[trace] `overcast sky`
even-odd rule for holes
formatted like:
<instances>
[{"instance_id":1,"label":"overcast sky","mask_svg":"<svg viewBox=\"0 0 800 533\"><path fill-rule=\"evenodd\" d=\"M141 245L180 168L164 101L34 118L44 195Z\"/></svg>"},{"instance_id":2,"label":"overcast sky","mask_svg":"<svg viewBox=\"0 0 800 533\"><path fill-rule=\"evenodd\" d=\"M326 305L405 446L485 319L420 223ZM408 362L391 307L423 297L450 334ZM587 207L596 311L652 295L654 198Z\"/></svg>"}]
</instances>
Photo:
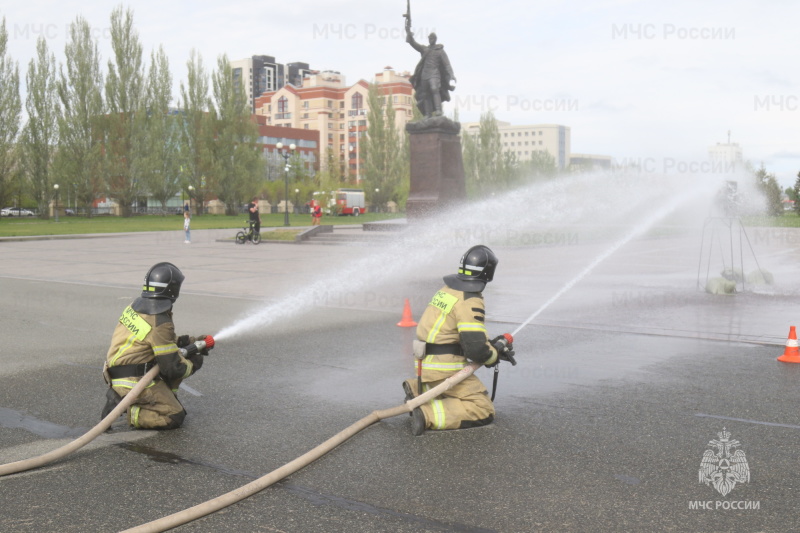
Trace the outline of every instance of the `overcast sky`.
<instances>
[{"instance_id":1,"label":"overcast sky","mask_svg":"<svg viewBox=\"0 0 800 533\"><path fill-rule=\"evenodd\" d=\"M412 24L418 41L425 42L428 32L436 31L450 58L458 81L448 113L457 105L461 122L477 121L483 112L492 111L497 119L518 125L552 123L571 127L572 152L610 155L619 162L639 161L651 171L677 172L707 169L708 146L728 139L741 145L746 159L775 173L783 187L793 185L800 166L800 3L795 0L728 1L548 0L411 0ZM209 72L223 53L233 60L259 54L274 55L279 63L308 62L312 69L340 71L349 85L361 79L369 81L386 66L412 71L420 56L404 42L403 17L406 0L295 0L291 2L141 0L122 4L131 8L146 55L162 44L170 59L176 95L179 82L185 79L190 49L198 49ZM0 11L9 34L9 52L19 63L23 79L41 33L61 64L68 25L80 14L88 20L98 38L104 69L110 56L110 12L119 3L95 0L5 2Z\"/></svg>"}]
</instances>

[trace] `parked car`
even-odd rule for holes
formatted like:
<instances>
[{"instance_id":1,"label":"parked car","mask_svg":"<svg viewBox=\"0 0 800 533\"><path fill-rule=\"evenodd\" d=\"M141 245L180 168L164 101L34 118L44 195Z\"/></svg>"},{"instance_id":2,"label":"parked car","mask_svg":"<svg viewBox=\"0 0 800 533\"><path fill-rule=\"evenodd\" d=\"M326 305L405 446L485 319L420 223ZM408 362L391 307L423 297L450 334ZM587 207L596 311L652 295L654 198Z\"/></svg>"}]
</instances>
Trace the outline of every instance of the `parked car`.
<instances>
[{"instance_id":1,"label":"parked car","mask_svg":"<svg viewBox=\"0 0 800 533\"><path fill-rule=\"evenodd\" d=\"M0 216L34 216L34 213L31 211L23 208L13 207L8 207L0 210Z\"/></svg>"}]
</instances>

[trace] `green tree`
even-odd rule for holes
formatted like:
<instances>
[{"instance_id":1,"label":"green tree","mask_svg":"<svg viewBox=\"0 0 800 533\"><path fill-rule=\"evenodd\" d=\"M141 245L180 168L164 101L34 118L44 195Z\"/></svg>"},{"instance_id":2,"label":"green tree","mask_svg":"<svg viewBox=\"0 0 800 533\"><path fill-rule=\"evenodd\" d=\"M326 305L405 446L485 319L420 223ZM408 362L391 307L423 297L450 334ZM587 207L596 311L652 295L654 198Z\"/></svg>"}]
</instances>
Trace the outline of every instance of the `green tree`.
<instances>
[{"instance_id":1,"label":"green tree","mask_svg":"<svg viewBox=\"0 0 800 533\"><path fill-rule=\"evenodd\" d=\"M759 169L755 171L755 177L757 186L764 196L766 201L766 214L770 216L781 216L783 211L780 186L779 186L774 174L768 173L763 163L762 163Z\"/></svg>"},{"instance_id":2,"label":"green tree","mask_svg":"<svg viewBox=\"0 0 800 533\"><path fill-rule=\"evenodd\" d=\"M19 129L21 110L21 100L19 90L19 71L17 63L11 59L7 52L8 34L6 28L5 17L0 26L0 201L4 206L11 199L15 191L16 179L18 171L16 146Z\"/></svg>"},{"instance_id":3,"label":"green tree","mask_svg":"<svg viewBox=\"0 0 800 533\"><path fill-rule=\"evenodd\" d=\"M533 151L530 160L520 163L520 179L526 182L533 181L538 181L555 177L558 173L558 169L556 165L556 161L552 154L546 151Z\"/></svg>"},{"instance_id":4,"label":"green tree","mask_svg":"<svg viewBox=\"0 0 800 533\"><path fill-rule=\"evenodd\" d=\"M502 144L497 122L492 112L490 111L481 115L479 129L477 135L464 135L462 149L466 184L468 195L472 197L479 197L491 193L505 185L505 160L502 150Z\"/></svg>"},{"instance_id":5,"label":"green tree","mask_svg":"<svg viewBox=\"0 0 800 533\"><path fill-rule=\"evenodd\" d=\"M151 54L151 62L142 104L137 116L145 122L143 126L145 133L143 140L139 145L143 151L134 158L139 164L140 174L152 198L161 204L162 213L166 215L166 205L182 188L179 155L181 118L170 112L172 81L168 59L162 47L158 49Z\"/></svg>"},{"instance_id":6,"label":"green tree","mask_svg":"<svg viewBox=\"0 0 800 533\"><path fill-rule=\"evenodd\" d=\"M204 68L202 58L194 48L187 63L187 84L181 82L180 91L181 98L180 113L179 159L181 166L182 185L198 207L197 213L202 215L202 205L208 199L208 185L206 176L212 176L213 119L209 112L210 106L208 76Z\"/></svg>"},{"instance_id":7,"label":"green tree","mask_svg":"<svg viewBox=\"0 0 800 533\"><path fill-rule=\"evenodd\" d=\"M26 79L27 89L26 108L28 119L23 129L21 138L22 166L24 170L31 195L36 201L41 218L49 218L48 206L54 194L53 164L58 141L58 122L60 111L58 99L55 56L49 52L44 37L40 36L37 42L37 58L30 61Z\"/></svg>"},{"instance_id":8,"label":"green tree","mask_svg":"<svg viewBox=\"0 0 800 533\"><path fill-rule=\"evenodd\" d=\"M130 216L132 206L144 191L143 176L136 156L141 153L144 134L142 120L137 120L136 113L140 108L143 92L144 70L142 56L142 46L133 24L133 13L130 9L124 12L121 6L114 9L111 16L111 42L114 60L108 62L108 72L105 86L108 111L105 134L105 161L109 194L119 203L123 216Z\"/></svg>"},{"instance_id":9,"label":"green tree","mask_svg":"<svg viewBox=\"0 0 800 533\"><path fill-rule=\"evenodd\" d=\"M368 100L367 129L365 138L360 144L362 160L361 171L367 196L372 198L372 205L383 207L390 200L396 200L401 192L400 186L404 176L404 164L403 141L396 128L396 115L393 105L393 97L391 93L382 95L380 87L375 83L369 85Z\"/></svg>"},{"instance_id":10,"label":"green tree","mask_svg":"<svg viewBox=\"0 0 800 533\"><path fill-rule=\"evenodd\" d=\"M102 172L102 132L104 108L102 93L103 81L100 69L100 58L96 40L92 39L91 28L87 21L80 16L70 24L68 41L65 47L66 65L62 65L59 77L58 92L63 112L59 119L59 150L56 157L59 178L64 182L63 190L71 190L76 205L82 206L87 215L91 215L92 204L105 188Z\"/></svg>"},{"instance_id":11,"label":"green tree","mask_svg":"<svg viewBox=\"0 0 800 533\"><path fill-rule=\"evenodd\" d=\"M234 85L230 63L226 55L221 55L218 60L216 71L212 75L212 82L214 98L212 112L214 123L215 141L213 147L213 189L220 200L225 203L227 215L236 214L240 205L258 192L260 175L263 164L256 145L257 129L250 116L250 106L247 101L242 87Z\"/></svg>"}]
</instances>

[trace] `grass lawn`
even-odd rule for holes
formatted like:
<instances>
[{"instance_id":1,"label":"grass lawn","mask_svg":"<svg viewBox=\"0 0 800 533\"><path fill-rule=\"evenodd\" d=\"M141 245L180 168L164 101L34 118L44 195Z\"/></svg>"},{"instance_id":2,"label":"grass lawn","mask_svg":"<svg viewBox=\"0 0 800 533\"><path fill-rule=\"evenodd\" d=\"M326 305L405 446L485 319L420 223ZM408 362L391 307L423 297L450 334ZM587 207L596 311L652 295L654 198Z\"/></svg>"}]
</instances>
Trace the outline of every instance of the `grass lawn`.
<instances>
[{"instance_id":1,"label":"grass lawn","mask_svg":"<svg viewBox=\"0 0 800 533\"><path fill-rule=\"evenodd\" d=\"M743 225L750 227L800 227L800 215L793 212L786 212L781 216L777 217L757 216L747 216L741 218Z\"/></svg>"},{"instance_id":2,"label":"grass lawn","mask_svg":"<svg viewBox=\"0 0 800 533\"><path fill-rule=\"evenodd\" d=\"M92 218L60 216L57 223L54 219L44 220L28 217L0 217L0 237L19 236L91 234L96 233L117 233L159 231L183 231L183 217L178 215L146 215L127 218L108 216L100 216ZM246 214L236 216L216 215L192 216L191 223L191 230L214 229L240 229L248 225ZM334 225L359 224L381 220L405 217L403 213L391 214L382 214L367 213L358 217L344 216L323 216L321 224ZM262 214L262 236L267 230L264 228L284 226L284 214ZM290 214L290 227L298 228L312 225L310 215L300 215Z\"/></svg>"}]
</instances>

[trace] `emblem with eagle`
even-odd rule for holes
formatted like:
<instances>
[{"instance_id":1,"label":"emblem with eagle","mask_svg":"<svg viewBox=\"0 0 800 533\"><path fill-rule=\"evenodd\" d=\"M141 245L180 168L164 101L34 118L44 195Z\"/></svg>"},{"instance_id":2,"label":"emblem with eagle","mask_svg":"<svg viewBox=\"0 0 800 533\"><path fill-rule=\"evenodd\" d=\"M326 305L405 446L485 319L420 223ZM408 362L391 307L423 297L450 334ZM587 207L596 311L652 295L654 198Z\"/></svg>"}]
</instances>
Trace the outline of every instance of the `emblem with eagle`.
<instances>
[{"instance_id":1,"label":"emblem with eagle","mask_svg":"<svg viewBox=\"0 0 800 533\"><path fill-rule=\"evenodd\" d=\"M723 497L731 492L737 483L747 483L750 479L750 473L744 450L733 450L741 445L739 441L730 439L731 433L724 428L722 432L717 433L719 440L714 439L709 442L709 446L716 448L716 452L710 449L704 452L699 471L699 481L707 486L712 485Z\"/></svg>"}]
</instances>

